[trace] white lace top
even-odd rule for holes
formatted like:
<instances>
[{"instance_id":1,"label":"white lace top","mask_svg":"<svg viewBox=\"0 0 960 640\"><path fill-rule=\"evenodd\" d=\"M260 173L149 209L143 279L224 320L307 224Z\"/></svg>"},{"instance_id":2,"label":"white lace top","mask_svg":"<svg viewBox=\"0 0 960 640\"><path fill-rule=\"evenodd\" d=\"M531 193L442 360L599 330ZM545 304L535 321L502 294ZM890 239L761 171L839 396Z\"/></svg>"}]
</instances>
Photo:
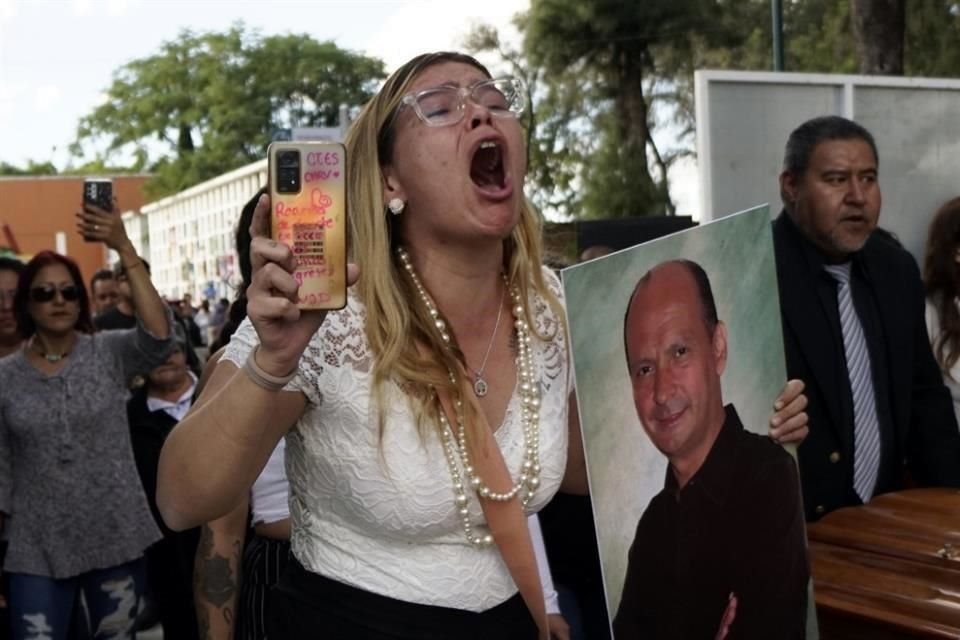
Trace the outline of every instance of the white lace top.
<instances>
[{"instance_id":1,"label":"white lace top","mask_svg":"<svg viewBox=\"0 0 960 640\"><path fill-rule=\"evenodd\" d=\"M517 590L496 546L477 550L467 542L454 502L454 491L439 437L430 430L424 439L419 435L407 399L396 384L385 389L386 417L382 443L378 441L377 410L371 403L372 363L364 332L365 308L352 294L345 309L330 313L302 356L297 374L287 389L301 391L308 400L304 414L287 435L286 469L290 484L293 553L303 566L316 573L372 592L411 602L484 612L511 597ZM538 332L551 331L555 338L547 342L532 339L535 374L541 382L540 439L541 485L527 509L532 513L543 507L558 489L565 468L567 448L567 400L572 387L565 339L558 319L543 299L531 300ZM514 392L496 438L508 468L515 477L523 458L518 392ZM247 319L235 333L223 357L240 367L258 339L254 329ZM483 524L482 509L474 496L468 504L474 525ZM556 276L544 270L553 291L562 294Z\"/></svg>"}]
</instances>

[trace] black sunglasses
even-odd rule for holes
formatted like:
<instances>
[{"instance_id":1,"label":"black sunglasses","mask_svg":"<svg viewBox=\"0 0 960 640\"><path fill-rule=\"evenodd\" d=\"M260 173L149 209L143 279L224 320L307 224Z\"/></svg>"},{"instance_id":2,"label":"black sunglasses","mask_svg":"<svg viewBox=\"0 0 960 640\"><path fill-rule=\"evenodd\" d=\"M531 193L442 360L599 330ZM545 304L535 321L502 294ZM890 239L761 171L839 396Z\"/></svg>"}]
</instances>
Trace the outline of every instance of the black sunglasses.
<instances>
[{"instance_id":1,"label":"black sunglasses","mask_svg":"<svg viewBox=\"0 0 960 640\"><path fill-rule=\"evenodd\" d=\"M32 301L39 303L44 303L52 301L55 297L58 291L65 302L72 302L77 301L80 296L79 290L74 284L65 285L59 288L52 284L45 284L30 289L30 297Z\"/></svg>"}]
</instances>

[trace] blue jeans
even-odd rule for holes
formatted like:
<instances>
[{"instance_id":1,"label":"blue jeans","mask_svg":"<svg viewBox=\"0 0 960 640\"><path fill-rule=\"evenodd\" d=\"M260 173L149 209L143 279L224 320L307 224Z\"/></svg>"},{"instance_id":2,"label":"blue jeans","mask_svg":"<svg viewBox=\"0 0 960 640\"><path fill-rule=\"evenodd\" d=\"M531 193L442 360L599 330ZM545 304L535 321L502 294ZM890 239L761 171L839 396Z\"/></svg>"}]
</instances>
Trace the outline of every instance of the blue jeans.
<instances>
[{"instance_id":1,"label":"blue jeans","mask_svg":"<svg viewBox=\"0 0 960 640\"><path fill-rule=\"evenodd\" d=\"M145 570L142 558L113 568L95 570L67 579L57 579L27 574L7 573L9 608L13 640L66 640L70 625L72 610L81 590L87 603L93 640L123 640L135 638L134 623L145 585Z\"/></svg>"}]
</instances>

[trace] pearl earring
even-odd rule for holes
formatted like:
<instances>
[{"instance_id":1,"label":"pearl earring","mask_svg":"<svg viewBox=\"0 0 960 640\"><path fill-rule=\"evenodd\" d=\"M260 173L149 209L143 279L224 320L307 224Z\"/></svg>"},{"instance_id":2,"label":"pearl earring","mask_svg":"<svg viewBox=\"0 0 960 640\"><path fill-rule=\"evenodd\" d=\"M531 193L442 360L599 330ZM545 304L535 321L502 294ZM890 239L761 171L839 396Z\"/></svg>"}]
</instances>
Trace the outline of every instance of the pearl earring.
<instances>
[{"instance_id":1,"label":"pearl earring","mask_svg":"<svg viewBox=\"0 0 960 640\"><path fill-rule=\"evenodd\" d=\"M405 207L405 202L399 198L392 198L388 203L387 207L393 215L398 215L402 213Z\"/></svg>"}]
</instances>

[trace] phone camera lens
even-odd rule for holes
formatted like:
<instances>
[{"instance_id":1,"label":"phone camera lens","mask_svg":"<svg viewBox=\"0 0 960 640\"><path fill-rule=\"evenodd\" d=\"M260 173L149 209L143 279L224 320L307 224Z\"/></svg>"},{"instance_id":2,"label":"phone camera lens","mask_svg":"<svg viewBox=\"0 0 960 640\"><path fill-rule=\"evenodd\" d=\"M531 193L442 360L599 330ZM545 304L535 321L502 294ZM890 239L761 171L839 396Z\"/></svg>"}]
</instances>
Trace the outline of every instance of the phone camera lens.
<instances>
[{"instance_id":1,"label":"phone camera lens","mask_svg":"<svg viewBox=\"0 0 960 640\"><path fill-rule=\"evenodd\" d=\"M295 168L299 167L299 152L296 150L285 150L278 153L278 165L281 167L286 167Z\"/></svg>"}]
</instances>

